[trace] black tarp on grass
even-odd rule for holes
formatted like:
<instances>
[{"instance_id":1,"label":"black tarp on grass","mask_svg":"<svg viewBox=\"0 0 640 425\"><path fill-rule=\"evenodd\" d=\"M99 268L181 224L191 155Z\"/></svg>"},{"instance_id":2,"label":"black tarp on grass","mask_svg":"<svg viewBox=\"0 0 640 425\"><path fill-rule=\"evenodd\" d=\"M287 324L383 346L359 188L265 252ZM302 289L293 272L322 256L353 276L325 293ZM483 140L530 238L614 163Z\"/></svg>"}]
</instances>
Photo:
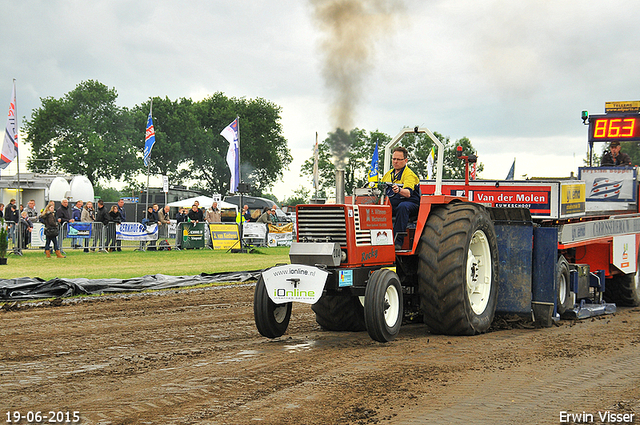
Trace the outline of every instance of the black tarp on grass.
<instances>
[{"instance_id":1,"label":"black tarp on grass","mask_svg":"<svg viewBox=\"0 0 640 425\"><path fill-rule=\"evenodd\" d=\"M94 279L80 278L70 279L56 278L46 281L42 279L28 277L0 280L0 301L9 301L30 300L56 297L67 297L79 295L91 295L107 293L136 292L145 290L174 288L221 282L243 282L249 280L257 280L261 271L253 271L233 272L209 274L203 274L192 276L173 276L158 274L123 280L119 279Z\"/></svg>"}]
</instances>

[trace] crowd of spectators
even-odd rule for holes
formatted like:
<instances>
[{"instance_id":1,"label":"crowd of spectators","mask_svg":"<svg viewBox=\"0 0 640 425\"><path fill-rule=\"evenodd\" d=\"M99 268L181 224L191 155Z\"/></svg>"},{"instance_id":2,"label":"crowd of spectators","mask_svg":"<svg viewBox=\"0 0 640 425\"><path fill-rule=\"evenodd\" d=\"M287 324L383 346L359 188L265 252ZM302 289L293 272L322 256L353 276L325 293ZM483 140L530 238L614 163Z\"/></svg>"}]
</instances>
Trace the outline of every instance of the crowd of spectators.
<instances>
[{"instance_id":1,"label":"crowd of spectators","mask_svg":"<svg viewBox=\"0 0 640 425\"><path fill-rule=\"evenodd\" d=\"M35 200L29 200L26 207L17 206L14 198L6 205L0 203L0 218L4 219L9 229L8 234L14 245L25 249L29 247L35 222L43 223L46 242L46 253L49 257L52 249L61 257L59 244L62 238L70 238L72 249L84 249L84 252L93 252L103 247L110 252L122 250L122 242L116 238L116 224L128 221L123 198L109 209L102 200L98 200L94 208L94 202L77 200L71 208L68 199L62 199L57 210L53 201L49 202L46 207L38 211ZM180 223L222 223L222 213L216 201L211 206L205 209L197 201L189 208L179 208L174 218L180 232ZM152 204L142 217L142 224L146 226L158 224L158 234L166 239L169 234L169 226L171 222L170 208L167 204L161 210L157 204ZM276 206L262 210L249 211L249 206L245 205L238 214L235 221L265 223L277 223ZM70 223L102 223L99 231L92 225L91 237L79 237L75 226L69 226ZM145 242L141 242L140 249L157 250L155 239L147 247Z\"/></svg>"}]
</instances>

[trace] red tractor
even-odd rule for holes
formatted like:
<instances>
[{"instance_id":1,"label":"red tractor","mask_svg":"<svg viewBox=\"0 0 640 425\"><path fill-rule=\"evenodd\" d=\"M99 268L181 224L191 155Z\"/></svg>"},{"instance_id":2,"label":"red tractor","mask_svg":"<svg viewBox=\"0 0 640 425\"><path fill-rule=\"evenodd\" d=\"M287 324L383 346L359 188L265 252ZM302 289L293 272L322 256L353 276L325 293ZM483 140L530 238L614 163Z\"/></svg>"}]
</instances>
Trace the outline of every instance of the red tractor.
<instances>
[{"instance_id":1,"label":"red tractor","mask_svg":"<svg viewBox=\"0 0 640 425\"><path fill-rule=\"evenodd\" d=\"M318 204L297 206L297 241L293 243L290 252L291 265L278 266L264 271L256 286L254 304L255 321L260 334L272 338L281 336L287 330L293 301L311 303L318 323L325 329L335 331L367 331L375 341L386 342L396 338L404 318L414 320L421 316L432 332L456 335L471 335L485 332L493 321L497 300L498 254L495 229L488 211L483 205L469 202L464 196L442 195L437 189L442 183L443 145L427 128L403 129L386 148L394 147L406 133L425 133L439 146L435 194L421 197L419 212L407 230L403 249L396 252L394 245L392 210L390 204Z\"/></svg>"},{"instance_id":2,"label":"red tractor","mask_svg":"<svg viewBox=\"0 0 640 425\"><path fill-rule=\"evenodd\" d=\"M297 210L297 238L290 250L291 265L278 266L264 271L256 286L254 305L255 322L260 333L269 338L279 337L287 330L293 301L311 304L318 323L327 330L366 330L375 341L386 342L396 337L403 321L423 321L431 332L452 335L474 335L488 330L496 312L530 316L543 327L562 317L582 318L615 312L617 305L640 306L640 249L640 191L636 167L580 167L578 178L514 181L468 180L468 171L464 181L442 181L443 145L427 128L405 129L386 146L385 170L389 169L390 150L408 133L426 133L438 147L436 179L421 182L420 210L404 232L404 245L397 251L394 246L392 210L390 204L346 204L298 205ZM597 127L602 120L619 123L619 115L590 117L590 134L599 135ZM640 121L640 110L623 119ZM473 155L465 156L457 155L468 164L476 159Z\"/></svg>"}]
</instances>

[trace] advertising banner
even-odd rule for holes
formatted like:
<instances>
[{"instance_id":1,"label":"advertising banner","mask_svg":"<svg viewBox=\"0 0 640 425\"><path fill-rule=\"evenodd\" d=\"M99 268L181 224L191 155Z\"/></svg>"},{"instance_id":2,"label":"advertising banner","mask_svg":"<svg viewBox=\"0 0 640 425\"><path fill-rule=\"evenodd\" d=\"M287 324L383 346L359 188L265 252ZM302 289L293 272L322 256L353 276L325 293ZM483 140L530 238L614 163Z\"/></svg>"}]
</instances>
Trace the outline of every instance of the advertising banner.
<instances>
[{"instance_id":1,"label":"advertising banner","mask_svg":"<svg viewBox=\"0 0 640 425\"><path fill-rule=\"evenodd\" d=\"M263 223L257 223L245 222L243 225L243 239L247 244L252 245L261 246L265 246L267 241L267 225Z\"/></svg>"},{"instance_id":2,"label":"advertising banner","mask_svg":"<svg viewBox=\"0 0 640 425\"><path fill-rule=\"evenodd\" d=\"M205 223L188 223L181 223L181 242L180 249L200 248L204 248L205 244L204 231L205 233Z\"/></svg>"},{"instance_id":3,"label":"advertising banner","mask_svg":"<svg viewBox=\"0 0 640 425\"><path fill-rule=\"evenodd\" d=\"M128 222L116 224L116 240L123 240L146 241L153 241L158 239L158 228L157 224L146 225L146 226L140 223Z\"/></svg>"},{"instance_id":4,"label":"advertising banner","mask_svg":"<svg viewBox=\"0 0 640 425\"><path fill-rule=\"evenodd\" d=\"M67 237L76 238L81 238L86 239L92 236L92 222L75 222L73 223L67 223L68 227L67 233Z\"/></svg>"},{"instance_id":5,"label":"advertising banner","mask_svg":"<svg viewBox=\"0 0 640 425\"><path fill-rule=\"evenodd\" d=\"M587 189L586 198L587 201L625 202L634 202L636 197L635 184L635 168L613 167L600 167L598 168L580 168L580 177L585 183Z\"/></svg>"},{"instance_id":6,"label":"advertising banner","mask_svg":"<svg viewBox=\"0 0 640 425\"><path fill-rule=\"evenodd\" d=\"M31 247L44 247L46 242L46 238L44 234L45 224L38 222L33 222L33 228L31 234Z\"/></svg>"},{"instance_id":7,"label":"advertising banner","mask_svg":"<svg viewBox=\"0 0 640 425\"><path fill-rule=\"evenodd\" d=\"M283 225L277 225L269 224L268 226L269 230L268 235L268 247L287 246L291 247L293 236L293 223L288 223Z\"/></svg>"},{"instance_id":8,"label":"advertising banner","mask_svg":"<svg viewBox=\"0 0 640 425\"><path fill-rule=\"evenodd\" d=\"M209 229L211 236L212 245L214 250L226 250L232 248L240 248L239 239L239 226L234 223L222 223L220 224L209 224Z\"/></svg>"}]
</instances>

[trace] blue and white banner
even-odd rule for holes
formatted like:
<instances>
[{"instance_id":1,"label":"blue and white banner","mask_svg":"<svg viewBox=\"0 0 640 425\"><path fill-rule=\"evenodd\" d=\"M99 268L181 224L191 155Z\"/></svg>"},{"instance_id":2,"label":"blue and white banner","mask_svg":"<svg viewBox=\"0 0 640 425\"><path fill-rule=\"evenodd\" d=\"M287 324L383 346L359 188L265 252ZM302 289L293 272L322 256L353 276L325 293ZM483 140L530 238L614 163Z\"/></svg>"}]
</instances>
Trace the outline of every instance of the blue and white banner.
<instances>
[{"instance_id":1,"label":"blue and white banner","mask_svg":"<svg viewBox=\"0 0 640 425\"><path fill-rule=\"evenodd\" d=\"M116 224L116 240L123 240L146 241L153 241L158 239L158 228L157 224L144 225L140 223L130 222L123 222L125 223Z\"/></svg>"},{"instance_id":2,"label":"blue and white banner","mask_svg":"<svg viewBox=\"0 0 640 425\"><path fill-rule=\"evenodd\" d=\"M72 223L67 223L68 225L67 233L67 237L78 238L90 238L92 235L92 222L74 222Z\"/></svg>"}]
</instances>

